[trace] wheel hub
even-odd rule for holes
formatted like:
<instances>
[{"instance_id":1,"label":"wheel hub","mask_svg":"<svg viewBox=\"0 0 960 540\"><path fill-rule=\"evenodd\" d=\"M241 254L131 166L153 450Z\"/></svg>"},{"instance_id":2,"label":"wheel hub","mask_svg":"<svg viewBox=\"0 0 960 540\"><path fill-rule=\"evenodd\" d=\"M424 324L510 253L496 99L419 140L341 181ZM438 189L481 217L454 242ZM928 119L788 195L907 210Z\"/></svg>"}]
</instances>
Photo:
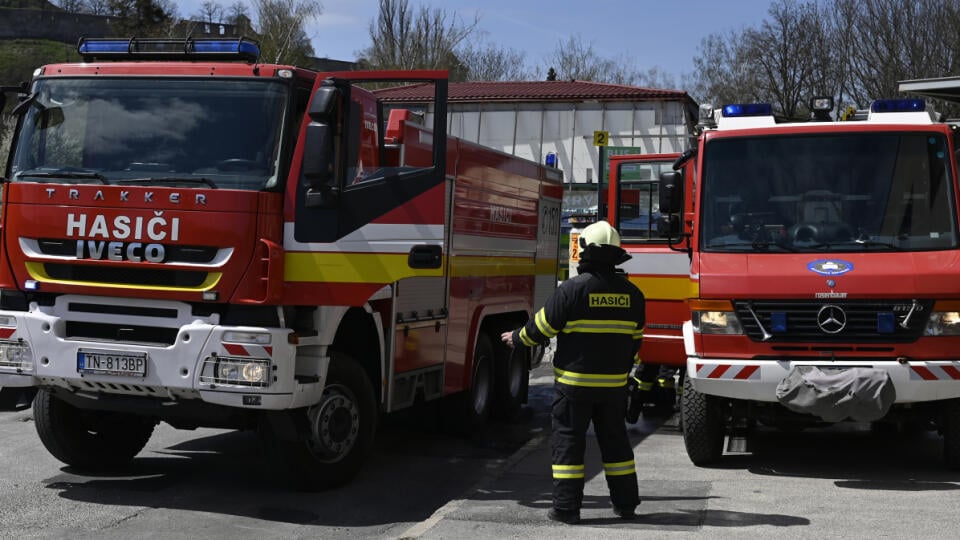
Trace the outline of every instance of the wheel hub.
<instances>
[{"instance_id":1,"label":"wheel hub","mask_svg":"<svg viewBox=\"0 0 960 540\"><path fill-rule=\"evenodd\" d=\"M359 409L351 393L345 387L338 385L332 385L325 389L319 403L308 410L311 431L309 443L314 453L319 457L331 461L338 461L347 455L353 447L359 434L360 418Z\"/></svg>"}]
</instances>

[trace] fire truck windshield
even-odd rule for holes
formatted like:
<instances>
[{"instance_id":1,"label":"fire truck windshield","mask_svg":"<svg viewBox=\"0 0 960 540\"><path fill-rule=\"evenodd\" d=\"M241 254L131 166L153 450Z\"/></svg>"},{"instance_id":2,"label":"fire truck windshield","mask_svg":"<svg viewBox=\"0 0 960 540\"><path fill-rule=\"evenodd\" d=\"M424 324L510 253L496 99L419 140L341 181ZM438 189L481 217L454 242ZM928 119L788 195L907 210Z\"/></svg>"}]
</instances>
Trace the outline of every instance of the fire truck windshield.
<instances>
[{"instance_id":1,"label":"fire truck windshield","mask_svg":"<svg viewBox=\"0 0 960 540\"><path fill-rule=\"evenodd\" d=\"M278 182L278 162L280 135L289 93L288 86L279 81L249 79L99 78L50 78L37 80L29 100L21 105L23 120L14 150L10 173L11 181L73 183L126 184L257 190L271 187Z\"/></svg>"},{"instance_id":2,"label":"fire truck windshield","mask_svg":"<svg viewBox=\"0 0 960 540\"><path fill-rule=\"evenodd\" d=\"M700 248L705 251L829 252L854 251L943 250L957 248L957 222L948 144L943 134L915 132L856 133L764 136L715 139L705 145L701 203Z\"/></svg>"}]
</instances>

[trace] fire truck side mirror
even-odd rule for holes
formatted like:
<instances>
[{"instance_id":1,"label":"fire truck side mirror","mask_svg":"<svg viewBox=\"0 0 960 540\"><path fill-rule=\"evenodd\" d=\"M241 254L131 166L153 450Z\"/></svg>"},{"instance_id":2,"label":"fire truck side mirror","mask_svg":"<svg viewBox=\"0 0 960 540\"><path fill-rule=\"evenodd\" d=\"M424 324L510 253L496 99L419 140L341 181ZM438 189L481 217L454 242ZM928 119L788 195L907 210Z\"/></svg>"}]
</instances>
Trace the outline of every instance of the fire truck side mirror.
<instances>
[{"instance_id":1,"label":"fire truck side mirror","mask_svg":"<svg viewBox=\"0 0 960 540\"><path fill-rule=\"evenodd\" d=\"M333 120L334 114L339 103L341 93L339 89L334 86L326 86L328 81L324 81L324 86L318 88L311 101L308 113L312 121L316 122L329 123Z\"/></svg>"},{"instance_id":2,"label":"fire truck side mirror","mask_svg":"<svg viewBox=\"0 0 960 540\"><path fill-rule=\"evenodd\" d=\"M341 92L337 87L324 85L320 87L313 96L308 111L311 121L306 130L302 168L302 187L305 191L305 206L310 207L332 206L336 202L339 189L335 177L336 164L335 147L336 125L337 120L336 115L340 100Z\"/></svg>"},{"instance_id":3,"label":"fire truck side mirror","mask_svg":"<svg viewBox=\"0 0 960 540\"><path fill-rule=\"evenodd\" d=\"M682 211L682 184L683 178L680 172L676 171L667 171L660 174L658 194L659 200L659 210L661 214L675 214Z\"/></svg>"}]
</instances>

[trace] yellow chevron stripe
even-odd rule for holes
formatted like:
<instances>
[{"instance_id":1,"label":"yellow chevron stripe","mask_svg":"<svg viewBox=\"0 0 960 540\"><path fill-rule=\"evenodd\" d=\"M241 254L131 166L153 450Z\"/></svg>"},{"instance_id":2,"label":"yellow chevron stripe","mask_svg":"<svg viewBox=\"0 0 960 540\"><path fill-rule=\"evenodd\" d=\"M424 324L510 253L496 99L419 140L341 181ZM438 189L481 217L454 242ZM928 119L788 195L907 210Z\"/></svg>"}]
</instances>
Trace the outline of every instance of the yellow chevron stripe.
<instances>
[{"instance_id":1,"label":"yellow chevron stripe","mask_svg":"<svg viewBox=\"0 0 960 540\"><path fill-rule=\"evenodd\" d=\"M695 298L699 296L699 286L698 282L691 280L689 276L667 277L642 277L630 276L630 281L640 289L647 300L685 300L689 298Z\"/></svg>"},{"instance_id":2,"label":"yellow chevron stripe","mask_svg":"<svg viewBox=\"0 0 960 540\"><path fill-rule=\"evenodd\" d=\"M558 259L553 258L551 259L538 259L536 262L536 274L541 275L550 275L555 276L557 271Z\"/></svg>"},{"instance_id":3,"label":"yellow chevron stripe","mask_svg":"<svg viewBox=\"0 0 960 540\"><path fill-rule=\"evenodd\" d=\"M418 276L437 277L443 276L442 267L437 269L413 269L409 267L407 253L395 254L345 253L329 252L287 252L285 256L284 280L295 282L367 283L389 283L405 278Z\"/></svg>"},{"instance_id":4,"label":"yellow chevron stripe","mask_svg":"<svg viewBox=\"0 0 960 540\"><path fill-rule=\"evenodd\" d=\"M222 272L208 272L204 281L196 287L183 287L152 285L114 283L56 279L50 277L46 271L43 263L35 262L26 262L25 266L31 278L43 283L119 289L157 290L187 292L205 291L216 287L222 277Z\"/></svg>"},{"instance_id":5,"label":"yellow chevron stripe","mask_svg":"<svg viewBox=\"0 0 960 540\"><path fill-rule=\"evenodd\" d=\"M533 275L537 272L537 266L532 257L506 257L468 256L455 256L451 259L450 272L452 277L514 276Z\"/></svg>"},{"instance_id":6,"label":"yellow chevron stripe","mask_svg":"<svg viewBox=\"0 0 960 540\"><path fill-rule=\"evenodd\" d=\"M442 267L437 269L410 269L406 253L384 253L288 252L285 256L285 280L299 282L366 283L388 283L405 278L418 276L439 277L444 275ZM451 277L521 276L538 274L555 275L556 259L536 261L531 257L456 256L443 260L442 266L449 260Z\"/></svg>"}]
</instances>

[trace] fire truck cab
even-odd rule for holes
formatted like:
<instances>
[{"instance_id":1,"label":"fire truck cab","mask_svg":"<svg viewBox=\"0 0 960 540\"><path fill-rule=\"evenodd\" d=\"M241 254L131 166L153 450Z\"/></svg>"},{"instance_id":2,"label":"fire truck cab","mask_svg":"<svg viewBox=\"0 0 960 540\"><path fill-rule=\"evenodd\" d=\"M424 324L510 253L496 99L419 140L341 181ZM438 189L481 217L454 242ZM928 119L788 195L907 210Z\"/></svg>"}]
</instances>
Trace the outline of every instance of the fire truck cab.
<instances>
[{"instance_id":1,"label":"fire truck cab","mask_svg":"<svg viewBox=\"0 0 960 540\"><path fill-rule=\"evenodd\" d=\"M726 437L748 436L758 426L793 429L849 421L877 424L912 424L938 430L943 436L943 459L948 468L960 467L960 283L960 240L958 236L957 130L927 110L923 100L879 100L849 121L829 121L830 104L824 99L819 122L778 123L767 104L743 104L702 108L696 151L676 165L692 169L665 172L660 178L660 213L691 216L689 231L674 228L690 257L688 310L682 333L687 364L680 409L686 452L697 466L722 459Z\"/></svg>"},{"instance_id":2,"label":"fire truck cab","mask_svg":"<svg viewBox=\"0 0 960 540\"><path fill-rule=\"evenodd\" d=\"M522 348L513 353L499 342L499 332L521 326L556 287L562 181L560 171L446 135L446 71L318 72L293 66L260 63L257 43L242 39L83 39L78 46L84 62L42 66L18 98L16 131L3 183L0 258L0 384L5 392L21 391L8 407L32 406L37 429L44 446L61 461L80 468L101 469L125 465L144 447L158 421L183 429L214 427L258 430L269 444L269 475L284 473L303 489L318 489L342 484L356 474L372 444L379 415L443 398L452 420L469 429L492 415L509 416L526 401L528 373L541 357ZM377 98L377 87L412 84L433 87L434 101L422 110L400 109Z\"/></svg>"}]
</instances>

